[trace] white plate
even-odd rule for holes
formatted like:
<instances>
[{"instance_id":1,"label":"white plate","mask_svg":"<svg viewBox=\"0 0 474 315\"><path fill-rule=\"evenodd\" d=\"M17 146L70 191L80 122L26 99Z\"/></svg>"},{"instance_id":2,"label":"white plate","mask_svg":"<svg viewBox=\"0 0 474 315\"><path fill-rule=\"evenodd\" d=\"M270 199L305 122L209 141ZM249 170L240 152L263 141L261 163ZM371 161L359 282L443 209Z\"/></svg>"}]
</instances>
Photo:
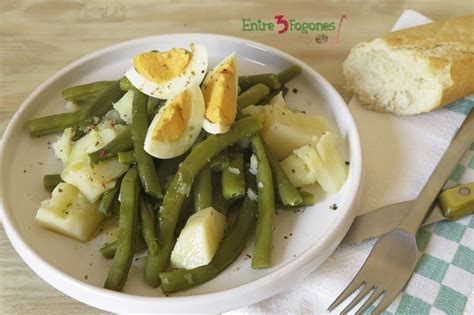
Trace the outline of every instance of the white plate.
<instances>
[{"instance_id":1,"label":"white plate","mask_svg":"<svg viewBox=\"0 0 474 315\"><path fill-rule=\"evenodd\" d=\"M4 135L1 171L3 171L1 193L3 197L1 213L5 230L11 242L24 261L43 279L62 292L84 303L113 312L220 312L255 303L278 293L304 277L325 260L334 250L347 231L354 217L354 206L361 178L362 162L358 131L344 101L332 86L314 70L297 59L283 52L259 43L232 37L204 34L172 34L145 38L124 42L95 52L72 63L47 80L30 95L13 117ZM286 97L290 106L329 117L341 137L341 148L351 165L347 182L337 194L330 196L321 196L317 204L300 212L278 211L274 233L273 268L265 270L252 270L246 254L251 254L251 242L236 261L214 280L190 290L167 297L163 295L160 289L152 289L144 283L141 271L134 267L131 271L123 293L102 289L111 262L102 258L98 250L103 242L103 236L86 243L81 243L39 227L33 219L40 202L49 196L42 186L42 175L60 172L61 164L53 156L49 143L55 140L55 136L31 138L24 127L26 121L32 118L62 112L64 103L59 93L66 87L96 80L109 80L121 77L126 69L130 67L132 57L137 53L154 49L165 50L174 47L186 47L194 41L207 45L211 67L234 50L237 54L240 74L276 72L292 64L300 64L303 68L303 73L289 84L290 91ZM338 210L330 210L331 204L337 204Z\"/></svg>"}]
</instances>

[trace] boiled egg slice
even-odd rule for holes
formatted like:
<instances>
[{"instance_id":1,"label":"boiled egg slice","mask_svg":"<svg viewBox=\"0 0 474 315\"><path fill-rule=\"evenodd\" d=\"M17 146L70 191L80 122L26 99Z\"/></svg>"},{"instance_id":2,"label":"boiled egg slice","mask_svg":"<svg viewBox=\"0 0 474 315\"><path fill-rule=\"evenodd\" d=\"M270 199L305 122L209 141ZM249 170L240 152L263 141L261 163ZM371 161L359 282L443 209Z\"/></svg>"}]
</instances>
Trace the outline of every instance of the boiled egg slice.
<instances>
[{"instance_id":1,"label":"boiled egg slice","mask_svg":"<svg viewBox=\"0 0 474 315\"><path fill-rule=\"evenodd\" d=\"M202 92L197 84L192 84L178 94L167 100L167 101L155 116L148 129L145 140L144 148L146 152L155 157L161 159L169 159L183 154L189 149L196 139L201 131L204 118L205 108Z\"/></svg>"},{"instance_id":2,"label":"boiled egg slice","mask_svg":"<svg viewBox=\"0 0 474 315\"><path fill-rule=\"evenodd\" d=\"M206 47L199 44L190 44L191 51L181 48L174 48L165 52L155 51L146 52L135 56L133 60L134 67L130 68L125 74L128 79L138 90L151 97L163 99L168 99L177 94L188 86L195 84L200 84L206 73L208 65L208 56Z\"/></svg>"},{"instance_id":3,"label":"boiled egg slice","mask_svg":"<svg viewBox=\"0 0 474 315\"><path fill-rule=\"evenodd\" d=\"M204 99L206 107L205 119L202 127L209 133L214 134L218 134L227 132L235 121L237 110L238 76L237 73L237 62L235 53L233 52L207 74L202 86Z\"/></svg>"}]
</instances>

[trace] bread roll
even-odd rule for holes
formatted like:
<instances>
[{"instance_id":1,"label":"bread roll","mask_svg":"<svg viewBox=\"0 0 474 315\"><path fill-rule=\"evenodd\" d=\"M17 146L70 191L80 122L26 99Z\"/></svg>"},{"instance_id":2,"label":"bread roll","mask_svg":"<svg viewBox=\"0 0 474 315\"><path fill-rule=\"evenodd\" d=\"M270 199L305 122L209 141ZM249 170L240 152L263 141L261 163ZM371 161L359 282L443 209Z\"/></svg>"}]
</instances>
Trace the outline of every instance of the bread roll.
<instances>
[{"instance_id":1,"label":"bread roll","mask_svg":"<svg viewBox=\"0 0 474 315\"><path fill-rule=\"evenodd\" d=\"M431 111L474 92L474 16L465 16L402 30L390 33L383 37L356 45L351 51L343 66L343 71L346 81L346 88L357 96L361 104L369 109L381 112L390 112L400 115L412 115Z\"/></svg>"}]
</instances>

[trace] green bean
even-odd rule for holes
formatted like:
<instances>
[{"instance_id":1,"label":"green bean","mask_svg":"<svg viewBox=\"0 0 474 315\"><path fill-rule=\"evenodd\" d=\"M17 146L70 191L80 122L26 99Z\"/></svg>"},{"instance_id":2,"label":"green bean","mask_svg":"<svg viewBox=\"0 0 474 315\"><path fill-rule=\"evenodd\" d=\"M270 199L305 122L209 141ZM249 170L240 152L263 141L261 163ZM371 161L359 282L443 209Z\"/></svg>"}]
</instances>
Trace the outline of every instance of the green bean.
<instances>
[{"instance_id":1,"label":"green bean","mask_svg":"<svg viewBox=\"0 0 474 315\"><path fill-rule=\"evenodd\" d=\"M88 125L93 124L96 117L102 117L123 94L123 93L118 87L118 83L112 85L97 96L97 98L88 106L78 111L71 113L65 113L47 116L29 120L26 125L32 137L36 137L50 134L62 131L66 128L70 127L75 128L82 127L84 130Z\"/></svg>"},{"instance_id":2,"label":"green bean","mask_svg":"<svg viewBox=\"0 0 474 315\"><path fill-rule=\"evenodd\" d=\"M134 153L142 185L146 193L156 198L160 199L163 197L163 193L161 189L157 174L152 157L144 150L144 142L148 127L147 106L147 96L136 89L134 93L132 112L132 134Z\"/></svg>"},{"instance_id":3,"label":"green bean","mask_svg":"<svg viewBox=\"0 0 474 315\"><path fill-rule=\"evenodd\" d=\"M92 104L92 103L98 96L101 92L96 92L96 93L89 95L75 101L73 102L78 106L84 108Z\"/></svg>"},{"instance_id":4,"label":"green bean","mask_svg":"<svg viewBox=\"0 0 474 315\"><path fill-rule=\"evenodd\" d=\"M169 293L188 289L210 280L216 276L234 261L240 254L244 248L247 237L250 233L254 225L257 208L257 203L246 197L241 208L235 223L220 245L212 261L207 265L188 270L182 269L178 269L168 272L164 272L160 273L162 288L165 293Z\"/></svg>"},{"instance_id":5,"label":"green bean","mask_svg":"<svg viewBox=\"0 0 474 315\"><path fill-rule=\"evenodd\" d=\"M228 155L226 151L224 151L220 153L210 161L209 165L213 171L221 171L228 167L230 163L230 160Z\"/></svg>"},{"instance_id":6,"label":"green bean","mask_svg":"<svg viewBox=\"0 0 474 315\"><path fill-rule=\"evenodd\" d=\"M151 123L156 114L158 109L163 105L162 100L156 98L150 97L149 96L147 103L147 114L149 123Z\"/></svg>"},{"instance_id":7,"label":"green bean","mask_svg":"<svg viewBox=\"0 0 474 315\"><path fill-rule=\"evenodd\" d=\"M255 241L251 267L257 269L270 267L272 244L272 233L274 220L275 202L272 175L268 159L265 152L265 148L259 135L257 134L251 137L252 149L258 161L256 178L257 182L258 198L258 216L255 237Z\"/></svg>"},{"instance_id":8,"label":"green bean","mask_svg":"<svg viewBox=\"0 0 474 315\"><path fill-rule=\"evenodd\" d=\"M298 65L293 65L278 73L277 75L282 85L284 85L290 81L292 79L302 72L302 68Z\"/></svg>"},{"instance_id":9,"label":"green bean","mask_svg":"<svg viewBox=\"0 0 474 315\"><path fill-rule=\"evenodd\" d=\"M303 198L295 187L291 183L288 177L281 168L280 164L277 160L265 146L265 151L270 165L273 177L274 187L278 194L278 195L284 206L295 206L299 205L303 202Z\"/></svg>"},{"instance_id":10,"label":"green bean","mask_svg":"<svg viewBox=\"0 0 474 315\"><path fill-rule=\"evenodd\" d=\"M281 87L281 84L279 80L278 76L272 73L265 73L263 74L252 75L246 76L240 76L238 80L238 83L242 91L246 90L252 86L258 83L260 83L264 84L271 89L277 89Z\"/></svg>"},{"instance_id":11,"label":"green bean","mask_svg":"<svg viewBox=\"0 0 474 315\"><path fill-rule=\"evenodd\" d=\"M135 163L134 151L132 150L130 151L121 151L117 153L118 161L122 164L126 165L130 165Z\"/></svg>"},{"instance_id":12,"label":"green bean","mask_svg":"<svg viewBox=\"0 0 474 315\"><path fill-rule=\"evenodd\" d=\"M34 119L28 121L26 125L29 131L31 136L36 137L55 133L60 132L67 128L72 127L76 127L86 118L86 114L85 110L81 110L76 112L70 113L65 113L47 116L42 117Z\"/></svg>"},{"instance_id":13,"label":"green bean","mask_svg":"<svg viewBox=\"0 0 474 315\"><path fill-rule=\"evenodd\" d=\"M178 220L175 231L175 238L179 237L181 231L184 227L188 220L190 216L196 212L194 208L194 194L192 190L188 197L187 196L183 202L182 209L180 214Z\"/></svg>"},{"instance_id":14,"label":"green bean","mask_svg":"<svg viewBox=\"0 0 474 315\"><path fill-rule=\"evenodd\" d=\"M196 212L206 208L212 206L212 190L211 169L208 165L204 167L196 178L194 189L194 206Z\"/></svg>"},{"instance_id":15,"label":"green bean","mask_svg":"<svg viewBox=\"0 0 474 315\"><path fill-rule=\"evenodd\" d=\"M102 254L104 258L110 259L114 258L116 252L117 246L117 240L107 244L100 248L101 255ZM134 253L138 253L146 249L147 247L146 243L145 242L140 234L138 234L136 238L135 244L134 247Z\"/></svg>"},{"instance_id":16,"label":"green bean","mask_svg":"<svg viewBox=\"0 0 474 315\"><path fill-rule=\"evenodd\" d=\"M132 133L131 128L127 126L127 127L110 142L102 148L96 151L89 154L90 159L92 163L96 164L100 162L111 158L116 157L119 152L124 151L131 150L133 147Z\"/></svg>"},{"instance_id":17,"label":"green bean","mask_svg":"<svg viewBox=\"0 0 474 315\"><path fill-rule=\"evenodd\" d=\"M316 202L316 200L314 194L310 192L300 190L299 192L302 197L303 200L300 206L310 206L315 204Z\"/></svg>"},{"instance_id":18,"label":"green bean","mask_svg":"<svg viewBox=\"0 0 474 315\"><path fill-rule=\"evenodd\" d=\"M86 132L79 128L75 128L73 132L73 135L71 139L72 141L76 141L83 137L86 133Z\"/></svg>"},{"instance_id":19,"label":"green bean","mask_svg":"<svg viewBox=\"0 0 474 315\"><path fill-rule=\"evenodd\" d=\"M140 226L141 234L147 245L148 250L152 255L156 254L158 250L158 246L156 232L156 220L155 215L153 211L148 204L146 200L142 197L140 200L139 208L140 212Z\"/></svg>"},{"instance_id":20,"label":"green bean","mask_svg":"<svg viewBox=\"0 0 474 315\"><path fill-rule=\"evenodd\" d=\"M284 86L280 87L282 88L271 90L269 94L265 97L261 99L258 103L258 105L265 105L270 104L271 100L281 92L284 98L288 91L288 88Z\"/></svg>"},{"instance_id":21,"label":"green bean","mask_svg":"<svg viewBox=\"0 0 474 315\"><path fill-rule=\"evenodd\" d=\"M258 83L247 90L238 96L237 103L239 108L244 108L250 105L254 105L258 103L263 97L267 96L270 92L269 88L265 85L261 83Z\"/></svg>"},{"instance_id":22,"label":"green bean","mask_svg":"<svg viewBox=\"0 0 474 315\"><path fill-rule=\"evenodd\" d=\"M128 78L124 76L124 77L121 78L119 82L120 87L123 91L127 91L135 88L132 83L128 80Z\"/></svg>"},{"instance_id":23,"label":"green bean","mask_svg":"<svg viewBox=\"0 0 474 315\"><path fill-rule=\"evenodd\" d=\"M237 153L231 160L229 166L222 171L222 193L225 199L233 199L242 197L245 193L245 182L243 166L243 153Z\"/></svg>"},{"instance_id":24,"label":"green bean","mask_svg":"<svg viewBox=\"0 0 474 315\"><path fill-rule=\"evenodd\" d=\"M138 216L139 187L138 182L138 172L136 167L132 167L123 178L120 190L121 201L120 205L119 228L115 255L106 280L104 287L111 290L120 291L122 290L128 275L132 262L137 234Z\"/></svg>"},{"instance_id":25,"label":"green bean","mask_svg":"<svg viewBox=\"0 0 474 315\"><path fill-rule=\"evenodd\" d=\"M114 200L118 198L118 194L120 189L120 185L121 181L119 180L118 179L114 187L103 194L100 205L98 211L103 214L109 217L112 213L112 207Z\"/></svg>"},{"instance_id":26,"label":"green bean","mask_svg":"<svg viewBox=\"0 0 474 315\"><path fill-rule=\"evenodd\" d=\"M96 124L97 119L105 115L112 108L113 104L119 100L123 96L124 92L120 89L119 82L115 82L101 93L97 97L85 110L85 119L80 125L82 129L86 129L90 124Z\"/></svg>"},{"instance_id":27,"label":"green bean","mask_svg":"<svg viewBox=\"0 0 474 315\"><path fill-rule=\"evenodd\" d=\"M59 183L63 182L59 174L48 174L43 177L43 185L45 189L49 192L52 192L54 189Z\"/></svg>"},{"instance_id":28,"label":"green bean","mask_svg":"<svg viewBox=\"0 0 474 315\"><path fill-rule=\"evenodd\" d=\"M180 165L169 186L164 197L158 220L159 224L159 230L160 248L158 256L147 256L147 267L159 274L164 268L168 261L172 248L174 233L176 226L185 197L189 193L195 177L208 162L211 159L223 150L243 138L248 137L255 133L262 128L262 119L258 117L248 117L236 121L233 126L227 133L216 135L211 135L205 140L195 147ZM158 286L159 282L149 283L154 287Z\"/></svg>"},{"instance_id":29,"label":"green bean","mask_svg":"<svg viewBox=\"0 0 474 315\"><path fill-rule=\"evenodd\" d=\"M225 215L226 215L230 207L239 200L238 198L234 199L225 199L222 193L222 189L220 185L216 187L216 191L213 195L213 202L212 206L218 211Z\"/></svg>"},{"instance_id":30,"label":"green bean","mask_svg":"<svg viewBox=\"0 0 474 315\"><path fill-rule=\"evenodd\" d=\"M70 87L62 91L62 95L66 100L71 101L81 101L96 97L102 92L116 82L114 81L99 81L76 86Z\"/></svg>"},{"instance_id":31,"label":"green bean","mask_svg":"<svg viewBox=\"0 0 474 315\"><path fill-rule=\"evenodd\" d=\"M172 176L173 175L177 172L179 165L184 159L187 156L183 155L182 155L171 159L166 159L162 160L159 162L158 171L158 176L161 186L167 188Z\"/></svg>"}]
</instances>

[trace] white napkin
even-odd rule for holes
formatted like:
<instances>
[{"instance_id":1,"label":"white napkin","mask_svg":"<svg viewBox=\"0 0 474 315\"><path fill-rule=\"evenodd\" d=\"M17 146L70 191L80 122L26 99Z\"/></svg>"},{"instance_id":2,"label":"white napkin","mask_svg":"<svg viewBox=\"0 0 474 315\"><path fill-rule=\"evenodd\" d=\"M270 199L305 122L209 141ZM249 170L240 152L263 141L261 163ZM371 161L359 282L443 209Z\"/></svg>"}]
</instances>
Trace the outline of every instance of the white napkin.
<instances>
[{"instance_id":1,"label":"white napkin","mask_svg":"<svg viewBox=\"0 0 474 315\"><path fill-rule=\"evenodd\" d=\"M361 206L357 214L366 213L385 205L416 198L464 119L465 115L446 109L442 109L428 114L406 117L402 117L390 114L381 114L363 109L353 97L349 106L359 129L362 144L364 163L364 176L361 194ZM278 295L265 301L228 313L233 314L276 313L280 314L297 313L325 313L327 308L352 279L367 257L374 242L374 240L355 246L339 249L325 262L302 282ZM401 16L392 30L401 29L431 22L428 18L412 10L406 10Z\"/></svg>"}]
</instances>

